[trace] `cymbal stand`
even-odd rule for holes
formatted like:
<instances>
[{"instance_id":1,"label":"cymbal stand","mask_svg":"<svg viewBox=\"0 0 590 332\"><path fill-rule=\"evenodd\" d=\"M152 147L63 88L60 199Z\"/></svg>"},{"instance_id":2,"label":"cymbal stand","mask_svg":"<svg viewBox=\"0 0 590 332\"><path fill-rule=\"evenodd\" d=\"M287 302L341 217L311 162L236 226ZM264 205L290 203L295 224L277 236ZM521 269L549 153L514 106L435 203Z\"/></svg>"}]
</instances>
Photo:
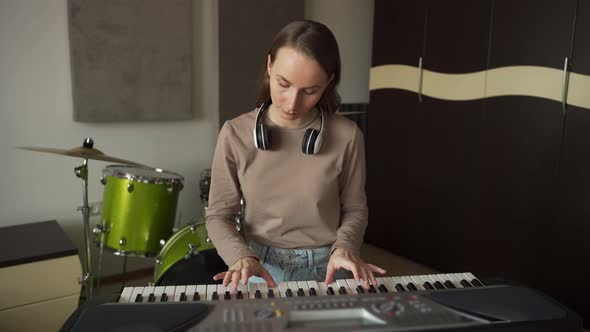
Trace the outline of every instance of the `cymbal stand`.
<instances>
[{"instance_id":1,"label":"cymbal stand","mask_svg":"<svg viewBox=\"0 0 590 332\"><path fill-rule=\"evenodd\" d=\"M84 284L86 293L86 301L90 300L92 297L93 280L91 258L90 235L90 229L89 218L90 210L88 202L88 159L84 159L82 165L74 168L76 176L82 179L82 184L83 204L80 209L82 213L83 217L84 230L85 260L82 282Z\"/></svg>"}]
</instances>

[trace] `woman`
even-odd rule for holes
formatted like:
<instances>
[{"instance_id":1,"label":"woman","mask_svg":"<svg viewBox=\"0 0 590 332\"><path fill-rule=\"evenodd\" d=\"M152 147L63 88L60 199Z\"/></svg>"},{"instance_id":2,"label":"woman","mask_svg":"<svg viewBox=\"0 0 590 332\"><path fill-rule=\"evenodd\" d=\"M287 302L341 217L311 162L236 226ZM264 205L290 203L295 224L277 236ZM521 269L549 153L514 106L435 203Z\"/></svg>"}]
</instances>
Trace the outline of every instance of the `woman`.
<instances>
[{"instance_id":1,"label":"woman","mask_svg":"<svg viewBox=\"0 0 590 332\"><path fill-rule=\"evenodd\" d=\"M226 122L220 131L212 166L210 194L206 218L208 235L230 269L215 276L215 280L222 279L225 286L231 283L235 290L239 282L267 282L270 287L276 287L276 282L298 280L322 280L327 283L353 275L357 281L362 280L364 287L377 284L373 273L386 273L383 269L363 261L358 254L367 224L367 211L365 189L365 160L362 134L355 123L335 113L340 104L340 98L336 90L340 77L340 57L337 43L331 31L325 25L311 21L296 21L285 26L274 39L267 58L256 109ZM239 210L242 196L246 206L244 229L248 242L235 229L234 217Z\"/></svg>"}]
</instances>

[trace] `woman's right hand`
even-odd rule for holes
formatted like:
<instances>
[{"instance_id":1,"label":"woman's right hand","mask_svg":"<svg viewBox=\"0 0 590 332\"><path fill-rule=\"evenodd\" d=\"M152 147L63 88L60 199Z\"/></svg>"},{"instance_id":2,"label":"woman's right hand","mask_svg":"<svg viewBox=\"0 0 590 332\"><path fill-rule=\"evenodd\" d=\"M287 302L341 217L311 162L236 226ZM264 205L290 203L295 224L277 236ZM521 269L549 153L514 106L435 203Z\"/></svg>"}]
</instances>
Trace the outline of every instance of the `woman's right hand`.
<instances>
[{"instance_id":1,"label":"woman's right hand","mask_svg":"<svg viewBox=\"0 0 590 332\"><path fill-rule=\"evenodd\" d=\"M271 275L262 265L257 259L251 256L247 256L240 259L229 267L228 271L216 274L213 278L215 280L223 279L223 285L227 287L231 282L233 290L236 290L241 279L243 284L247 284L249 277L256 276L263 278L267 282L269 287L273 288L277 287Z\"/></svg>"}]
</instances>

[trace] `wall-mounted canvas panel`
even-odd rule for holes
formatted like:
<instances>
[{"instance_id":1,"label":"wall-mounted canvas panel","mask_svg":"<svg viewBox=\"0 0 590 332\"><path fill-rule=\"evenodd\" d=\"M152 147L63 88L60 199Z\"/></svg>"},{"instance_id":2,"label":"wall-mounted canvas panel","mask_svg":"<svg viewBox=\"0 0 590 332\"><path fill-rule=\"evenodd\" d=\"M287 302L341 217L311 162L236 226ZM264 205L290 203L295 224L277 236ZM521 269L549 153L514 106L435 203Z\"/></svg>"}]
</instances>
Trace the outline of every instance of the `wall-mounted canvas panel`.
<instances>
[{"instance_id":1,"label":"wall-mounted canvas panel","mask_svg":"<svg viewBox=\"0 0 590 332\"><path fill-rule=\"evenodd\" d=\"M84 122L161 121L193 119L191 103L192 89L192 0L129 0L125 1L105 0L98 1L78 0L68 0L73 97L74 101L74 120Z\"/></svg>"}]
</instances>

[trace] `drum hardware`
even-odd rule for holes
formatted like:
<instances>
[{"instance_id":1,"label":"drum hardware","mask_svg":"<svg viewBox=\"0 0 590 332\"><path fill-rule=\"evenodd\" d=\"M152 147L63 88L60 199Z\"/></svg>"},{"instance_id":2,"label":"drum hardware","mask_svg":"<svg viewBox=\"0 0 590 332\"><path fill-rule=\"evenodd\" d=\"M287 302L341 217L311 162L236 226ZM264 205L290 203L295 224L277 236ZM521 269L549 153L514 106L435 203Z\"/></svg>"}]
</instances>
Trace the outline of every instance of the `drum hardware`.
<instances>
[{"instance_id":1,"label":"drum hardware","mask_svg":"<svg viewBox=\"0 0 590 332\"><path fill-rule=\"evenodd\" d=\"M83 220L84 246L84 253L85 263L83 266L83 274L80 280L84 286L87 300L91 299L93 294L94 280L92 269L91 255L90 236L91 231L90 226L90 208L88 202L88 160L95 160L113 162L143 167L147 166L130 161L106 155L101 151L94 148L94 141L89 137L84 139L82 146L69 149L43 148L35 147L16 147L19 149L37 152L42 152L56 154L64 156L83 158L83 164L73 169L76 176L82 180L82 197L83 205L77 209L82 213Z\"/></svg>"}]
</instances>

